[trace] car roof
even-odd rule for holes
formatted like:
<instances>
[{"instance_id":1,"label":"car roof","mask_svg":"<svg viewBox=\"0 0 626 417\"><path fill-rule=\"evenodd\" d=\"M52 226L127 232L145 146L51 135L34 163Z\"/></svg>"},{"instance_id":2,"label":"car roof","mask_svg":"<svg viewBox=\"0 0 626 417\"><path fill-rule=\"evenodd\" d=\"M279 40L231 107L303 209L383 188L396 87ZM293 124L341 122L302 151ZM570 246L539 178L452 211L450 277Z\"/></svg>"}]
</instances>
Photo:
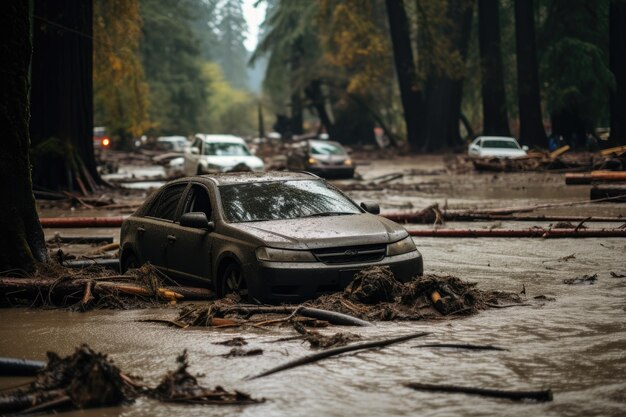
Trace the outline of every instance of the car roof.
<instances>
[{"instance_id":1,"label":"car roof","mask_svg":"<svg viewBox=\"0 0 626 417\"><path fill-rule=\"evenodd\" d=\"M192 179L203 181L211 182L218 186L225 185L240 184L264 182L296 180L316 180L321 178L313 174L306 172L278 171L271 171L267 172L246 172L224 173L220 173L200 175L191 177L187 177L176 181L186 182Z\"/></svg>"},{"instance_id":2,"label":"car roof","mask_svg":"<svg viewBox=\"0 0 626 417\"><path fill-rule=\"evenodd\" d=\"M196 134L196 138L197 136L206 142L218 142L225 143L223 142L234 143L240 143L245 144L245 141L241 138L233 135L211 134Z\"/></svg>"},{"instance_id":3,"label":"car roof","mask_svg":"<svg viewBox=\"0 0 626 417\"><path fill-rule=\"evenodd\" d=\"M480 139L495 140L500 140L517 142L517 140L516 139L512 137L496 136L481 136Z\"/></svg>"}]
</instances>

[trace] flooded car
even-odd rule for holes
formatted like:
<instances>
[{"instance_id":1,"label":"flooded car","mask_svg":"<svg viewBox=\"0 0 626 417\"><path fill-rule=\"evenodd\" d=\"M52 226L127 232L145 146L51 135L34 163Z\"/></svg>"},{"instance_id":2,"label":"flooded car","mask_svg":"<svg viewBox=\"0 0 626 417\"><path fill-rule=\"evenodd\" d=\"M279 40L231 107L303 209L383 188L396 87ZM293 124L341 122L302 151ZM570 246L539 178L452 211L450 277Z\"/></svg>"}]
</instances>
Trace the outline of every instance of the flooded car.
<instances>
[{"instance_id":1,"label":"flooded car","mask_svg":"<svg viewBox=\"0 0 626 417\"><path fill-rule=\"evenodd\" d=\"M297 302L342 289L351 281L355 273L370 265L389 266L398 280L405 281L423 273L423 258L406 230L399 225L378 215L380 209L376 203L365 202L358 205L339 190L313 174L288 172L232 173L188 177L168 183L146 201L121 227L121 271L149 262L173 278L211 286L220 296L234 292L251 301L260 303Z\"/></svg>"},{"instance_id":2,"label":"flooded car","mask_svg":"<svg viewBox=\"0 0 626 417\"><path fill-rule=\"evenodd\" d=\"M197 134L193 142L189 148L185 150L184 159L184 172L188 175L194 175L196 174L226 172L238 168L244 167L252 171L261 171L265 168L262 160L252 154L243 139L232 135L221 135Z\"/></svg>"},{"instance_id":3,"label":"flooded car","mask_svg":"<svg viewBox=\"0 0 626 417\"><path fill-rule=\"evenodd\" d=\"M518 158L527 156L527 146L521 147L515 138L509 137L485 136L479 136L469 145L468 152L469 156L481 158Z\"/></svg>"},{"instance_id":4,"label":"flooded car","mask_svg":"<svg viewBox=\"0 0 626 417\"><path fill-rule=\"evenodd\" d=\"M287 160L287 169L294 170L301 170L313 173L325 178L353 178L355 170L354 163L345 149L340 143L326 140L309 139L293 144L288 151Z\"/></svg>"}]
</instances>

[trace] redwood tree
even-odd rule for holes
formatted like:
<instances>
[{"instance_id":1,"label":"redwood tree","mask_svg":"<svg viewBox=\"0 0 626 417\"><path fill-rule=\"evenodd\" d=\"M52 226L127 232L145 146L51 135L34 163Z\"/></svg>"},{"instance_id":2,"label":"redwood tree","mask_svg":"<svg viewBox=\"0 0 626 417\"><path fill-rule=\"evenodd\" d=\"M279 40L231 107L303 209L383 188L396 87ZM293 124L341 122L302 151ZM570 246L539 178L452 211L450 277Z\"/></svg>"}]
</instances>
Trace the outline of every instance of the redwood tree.
<instances>
[{"instance_id":1,"label":"redwood tree","mask_svg":"<svg viewBox=\"0 0 626 417\"><path fill-rule=\"evenodd\" d=\"M48 258L43 234L36 210L32 189L29 153L29 104L28 100L29 84L28 74L31 56L29 5L27 1L7 2L0 17L0 27L3 32L3 43L0 49L0 57L3 64L0 67L0 128L3 132L2 149L0 153L0 237L0 271L5 272L15 269L32 270L36 261L44 261Z\"/></svg>"},{"instance_id":2,"label":"redwood tree","mask_svg":"<svg viewBox=\"0 0 626 417\"><path fill-rule=\"evenodd\" d=\"M546 147L546 137L542 119L540 96L540 90L538 74L538 66L536 54L535 29L533 0L515 0L515 18L517 61L518 92L520 131L520 140L523 144Z\"/></svg>"},{"instance_id":3,"label":"redwood tree","mask_svg":"<svg viewBox=\"0 0 626 417\"><path fill-rule=\"evenodd\" d=\"M610 7L610 68L615 79L615 87L611 95L610 110L611 132L611 141L617 144L626 145L626 1L622 0L612 0Z\"/></svg>"},{"instance_id":4,"label":"redwood tree","mask_svg":"<svg viewBox=\"0 0 626 417\"><path fill-rule=\"evenodd\" d=\"M479 36L479 43L481 67L481 76L483 107L483 135L510 135L507 111L502 62L499 13L499 0L478 0Z\"/></svg>"}]
</instances>

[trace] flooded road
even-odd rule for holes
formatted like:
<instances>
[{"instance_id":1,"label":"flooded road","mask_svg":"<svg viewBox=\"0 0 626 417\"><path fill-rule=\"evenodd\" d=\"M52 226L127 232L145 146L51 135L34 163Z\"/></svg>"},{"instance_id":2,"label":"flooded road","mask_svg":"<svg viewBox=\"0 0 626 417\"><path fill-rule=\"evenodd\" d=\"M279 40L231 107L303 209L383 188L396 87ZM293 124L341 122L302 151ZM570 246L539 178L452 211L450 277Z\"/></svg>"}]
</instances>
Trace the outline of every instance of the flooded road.
<instances>
[{"instance_id":1,"label":"flooded road","mask_svg":"<svg viewBox=\"0 0 626 417\"><path fill-rule=\"evenodd\" d=\"M407 323L380 323L368 328L332 328L320 330L327 335L341 330L359 334L365 341L421 331L431 332L431 336L380 349L345 355L248 382L245 378L312 352L298 340L275 342L296 334L292 328L248 329L177 329L138 320L177 317L177 308L79 313L58 310L48 311L20 309L0 309L0 355L44 360L47 349L69 355L81 342L108 354L124 372L144 376L144 382L154 387L167 370L174 370L176 356L188 349L191 374L201 374L200 384L211 387L221 385L228 390L237 389L268 401L259 405L223 407L164 404L144 398L127 407L66 413L62 416L258 416L345 416L351 414L373 416L506 416L510 415L551 416L624 416L626 402L626 278L612 277L626 274L626 239L472 239L414 238L425 259L425 273L450 274L478 284L479 289L519 292L530 306L488 310L468 318ZM546 403L518 402L465 395L412 391L401 384L411 382L516 390L553 389L554 401ZM499 201L497 191L491 196L458 191L440 194L459 206L478 205L484 197L492 207L586 198L581 189L578 196L559 194L556 181L544 195L509 194ZM225 359L219 355L227 353L231 347L213 344L239 335L249 341L245 349L260 348L265 352L260 356ZM413 348L423 343L459 343L490 344L508 349L504 351L472 351L435 348ZM598 205L562 211L579 216L591 213L626 214L626 204ZM399 195L417 207L442 201L439 195ZM595 284L567 285L563 280L598 273ZM494 223L449 223L450 227L488 227ZM0 378L0 387L13 386L25 379ZM470 176L468 182L488 182L484 176ZM393 195L381 193L377 198L383 204ZM428 177L428 181L450 181L445 177ZM470 191L470 184L456 186ZM530 227L536 223L519 225L515 227ZM515 226L507 223L498 227Z\"/></svg>"}]
</instances>

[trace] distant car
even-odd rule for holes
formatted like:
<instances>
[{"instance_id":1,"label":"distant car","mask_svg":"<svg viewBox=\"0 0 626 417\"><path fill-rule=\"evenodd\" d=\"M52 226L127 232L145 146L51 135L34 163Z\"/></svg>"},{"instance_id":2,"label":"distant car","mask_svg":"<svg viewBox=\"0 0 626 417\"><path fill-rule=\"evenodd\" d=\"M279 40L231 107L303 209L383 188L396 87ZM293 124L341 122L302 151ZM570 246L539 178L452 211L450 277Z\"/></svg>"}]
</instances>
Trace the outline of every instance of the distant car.
<instances>
[{"instance_id":1,"label":"distant car","mask_svg":"<svg viewBox=\"0 0 626 417\"><path fill-rule=\"evenodd\" d=\"M165 151L174 152L184 152L189 146L189 142L186 137L182 136L165 136L157 138L156 145L157 149Z\"/></svg>"},{"instance_id":2,"label":"distant car","mask_svg":"<svg viewBox=\"0 0 626 417\"><path fill-rule=\"evenodd\" d=\"M290 147L288 152L286 165L287 169L308 171L325 178L350 178L354 177L355 167L354 163L346 151L340 143L332 141L315 139L310 139L297 142Z\"/></svg>"},{"instance_id":3,"label":"distant car","mask_svg":"<svg viewBox=\"0 0 626 417\"><path fill-rule=\"evenodd\" d=\"M423 273L423 258L404 227L377 215L380 209L376 203L363 203L359 206L340 191L317 176L307 173L281 172L252 173L248 172L195 176L176 180L167 184L149 198L136 212L126 219L122 225L120 267L122 271L149 262L174 279L204 283L221 296L238 292L243 298L253 302L296 302L343 289L362 268L374 265L389 266L399 281L406 281Z\"/></svg>"},{"instance_id":4,"label":"distant car","mask_svg":"<svg viewBox=\"0 0 626 417\"><path fill-rule=\"evenodd\" d=\"M265 168L262 160L251 153L244 140L238 137L230 135L219 135L197 134L191 146L185 152L184 170L186 175L226 172L238 168L242 170L248 169L252 171L261 171Z\"/></svg>"},{"instance_id":5,"label":"distant car","mask_svg":"<svg viewBox=\"0 0 626 417\"><path fill-rule=\"evenodd\" d=\"M527 156L527 146L521 147L515 138L509 137L487 136L479 136L469 145L468 152L469 156L484 158L517 158Z\"/></svg>"}]
</instances>

